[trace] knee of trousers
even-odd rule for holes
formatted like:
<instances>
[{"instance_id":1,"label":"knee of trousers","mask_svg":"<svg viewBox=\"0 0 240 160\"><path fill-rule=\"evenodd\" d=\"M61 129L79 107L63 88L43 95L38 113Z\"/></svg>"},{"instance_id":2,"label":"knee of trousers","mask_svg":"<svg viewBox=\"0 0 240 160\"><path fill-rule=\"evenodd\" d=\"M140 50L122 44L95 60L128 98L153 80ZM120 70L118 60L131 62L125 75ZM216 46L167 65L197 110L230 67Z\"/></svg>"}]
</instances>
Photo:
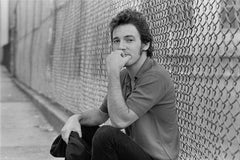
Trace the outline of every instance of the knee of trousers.
<instances>
[{"instance_id":1,"label":"knee of trousers","mask_svg":"<svg viewBox=\"0 0 240 160\"><path fill-rule=\"evenodd\" d=\"M97 144L96 143L98 144L113 142L115 138L119 137L117 135L118 132L120 132L120 130L111 126L106 126L108 125L104 126L103 126L98 129L95 134L93 138L93 144Z\"/></svg>"}]
</instances>

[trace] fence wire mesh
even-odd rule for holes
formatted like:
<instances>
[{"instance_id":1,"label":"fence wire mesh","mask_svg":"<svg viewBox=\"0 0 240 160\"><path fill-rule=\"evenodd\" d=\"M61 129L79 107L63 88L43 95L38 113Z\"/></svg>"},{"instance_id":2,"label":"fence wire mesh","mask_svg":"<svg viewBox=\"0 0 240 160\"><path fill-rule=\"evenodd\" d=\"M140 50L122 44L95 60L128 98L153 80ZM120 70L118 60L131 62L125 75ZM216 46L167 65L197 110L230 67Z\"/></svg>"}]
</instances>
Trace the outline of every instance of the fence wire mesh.
<instances>
[{"instance_id":1,"label":"fence wire mesh","mask_svg":"<svg viewBox=\"0 0 240 160\"><path fill-rule=\"evenodd\" d=\"M11 20L12 51L15 51L14 68L16 76L29 87L59 103L72 112L81 112L87 109L99 107L106 93L107 85L107 80L105 64L105 57L109 52L110 38L108 25L112 17L124 8L135 8L146 16L149 23L154 40L154 59L165 66L170 73L175 85L181 137L181 148L180 159L199 160L203 159L226 160L240 160L240 154L240 24L240 0L234 0L114 0L40 0L36 1L26 0L11 0L10 3L12 11Z\"/></svg>"}]
</instances>

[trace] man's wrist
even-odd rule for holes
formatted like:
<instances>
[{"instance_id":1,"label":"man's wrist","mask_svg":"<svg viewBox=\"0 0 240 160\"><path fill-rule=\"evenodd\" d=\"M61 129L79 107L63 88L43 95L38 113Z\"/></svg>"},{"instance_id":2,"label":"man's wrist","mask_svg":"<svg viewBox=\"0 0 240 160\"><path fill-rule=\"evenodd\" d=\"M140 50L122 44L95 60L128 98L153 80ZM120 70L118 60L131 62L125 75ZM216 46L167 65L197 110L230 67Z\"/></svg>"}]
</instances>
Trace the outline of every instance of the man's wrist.
<instances>
[{"instance_id":1,"label":"man's wrist","mask_svg":"<svg viewBox=\"0 0 240 160\"><path fill-rule=\"evenodd\" d=\"M120 80L120 73L116 74L116 73L112 74L109 74L108 77L109 78L108 89L112 90L115 89L113 90L117 89L121 89Z\"/></svg>"},{"instance_id":2,"label":"man's wrist","mask_svg":"<svg viewBox=\"0 0 240 160\"><path fill-rule=\"evenodd\" d=\"M80 121L81 119L81 114L74 114L72 117L77 120Z\"/></svg>"},{"instance_id":3,"label":"man's wrist","mask_svg":"<svg viewBox=\"0 0 240 160\"><path fill-rule=\"evenodd\" d=\"M112 72L108 74L109 82L112 83L118 82L120 78L120 72Z\"/></svg>"},{"instance_id":4,"label":"man's wrist","mask_svg":"<svg viewBox=\"0 0 240 160\"><path fill-rule=\"evenodd\" d=\"M118 76L119 75L121 70L117 68L111 68L107 70L109 76Z\"/></svg>"}]
</instances>

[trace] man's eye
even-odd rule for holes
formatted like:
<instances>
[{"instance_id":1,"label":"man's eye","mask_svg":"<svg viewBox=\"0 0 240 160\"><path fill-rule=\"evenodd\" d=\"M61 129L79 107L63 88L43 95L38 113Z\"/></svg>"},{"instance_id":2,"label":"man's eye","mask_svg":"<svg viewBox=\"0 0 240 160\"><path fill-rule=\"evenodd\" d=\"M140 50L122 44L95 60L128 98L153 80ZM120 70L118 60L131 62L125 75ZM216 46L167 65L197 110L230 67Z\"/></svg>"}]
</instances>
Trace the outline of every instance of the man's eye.
<instances>
[{"instance_id":1,"label":"man's eye","mask_svg":"<svg viewBox=\"0 0 240 160\"><path fill-rule=\"evenodd\" d=\"M121 42L118 40L113 40L114 45L115 44Z\"/></svg>"},{"instance_id":2,"label":"man's eye","mask_svg":"<svg viewBox=\"0 0 240 160\"><path fill-rule=\"evenodd\" d=\"M132 39L127 39L127 42L132 42L134 40Z\"/></svg>"}]
</instances>

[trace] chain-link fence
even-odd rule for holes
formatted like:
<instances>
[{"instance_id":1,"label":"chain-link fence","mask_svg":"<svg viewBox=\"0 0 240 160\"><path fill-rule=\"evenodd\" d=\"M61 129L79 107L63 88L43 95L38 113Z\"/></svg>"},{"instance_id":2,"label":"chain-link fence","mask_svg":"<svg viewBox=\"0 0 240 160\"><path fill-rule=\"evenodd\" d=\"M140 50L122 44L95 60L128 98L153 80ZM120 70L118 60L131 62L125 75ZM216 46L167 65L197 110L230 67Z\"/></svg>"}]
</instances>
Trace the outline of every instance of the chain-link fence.
<instances>
[{"instance_id":1,"label":"chain-link fence","mask_svg":"<svg viewBox=\"0 0 240 160\"><path fill-rule=\"evenodd\" d=\"M112 17L125 8L134 8L142 12L146 16L151 28L151 32L154 37L154 58L169 71L175 84L181 137L181 148L180 159L240 160L240 0L234 0L110 0L11 0L12 16L12 22L11 33L13 38L11 42L15 57L15 73L18 79L33 89L59 103L72 112L80 112L89 108L99 107L106 93L107 85L107 80L105 64L105 58L109 51L110 39L108 25Z\"/></svg>"}]
</instances>

